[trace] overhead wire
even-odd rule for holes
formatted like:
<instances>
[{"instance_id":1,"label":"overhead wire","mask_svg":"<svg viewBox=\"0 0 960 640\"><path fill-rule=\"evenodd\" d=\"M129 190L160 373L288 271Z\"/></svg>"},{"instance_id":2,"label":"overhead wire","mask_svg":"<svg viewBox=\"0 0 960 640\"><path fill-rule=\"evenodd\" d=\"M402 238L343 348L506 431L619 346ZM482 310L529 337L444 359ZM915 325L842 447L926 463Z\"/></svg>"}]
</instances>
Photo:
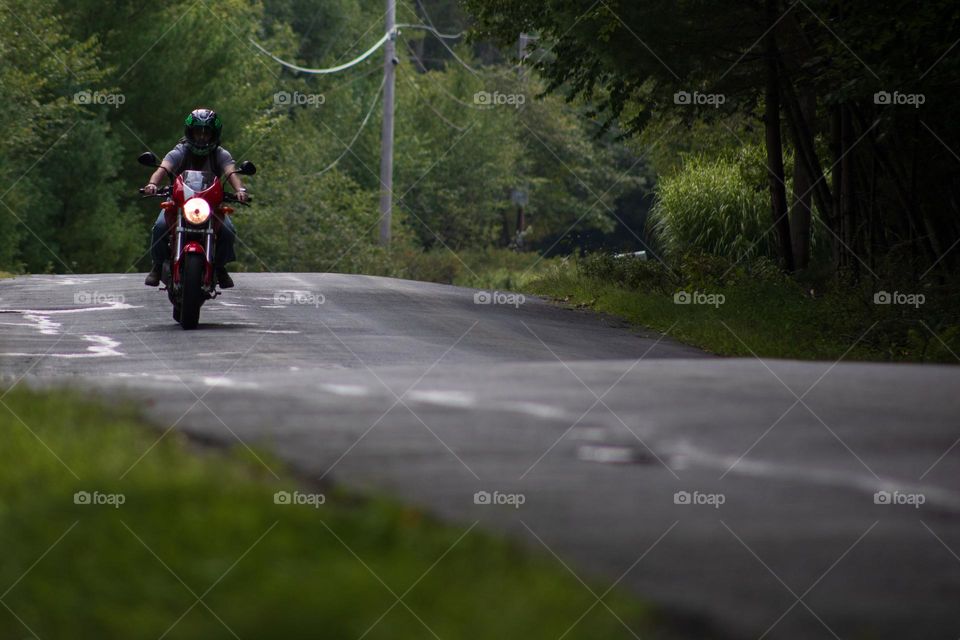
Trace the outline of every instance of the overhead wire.
<instances>
[{"instance_id":1,"label":"overhead wire","mask_svg":"<svg viewBox=\"0 0 960 640\"><path fill-rule=\"evenodd\" d=\"M472 67L460 58L456 53L446 42L446 38L440 37L440 32L436 28L425 7L421 2L420 8L429 26L427 30L437 35L442 46L465 68L475 75L479 77L479 72Z\"/></svg>"},{"instance_id":2,"label":"overhead wire","mask_svg":"<svg viewBox=\"0 0 960 640\"><path fill-rule=\"evenodd\" d=\"M370 118L376 106L383 91L386 79L384 78L380 85L368 110L360 126L345 150L331 163L323 169L313 174L316 177L322 175L336 166L352 149Z\"/></svg>"},{"instance_id":3,"label":"overhead wire","mask_svg":"<svg viewBox=\"0 0 960 640\"><path fill-rule=\"evenodd\" d=\"M426 30L431 32L439 38L444 39L458 39L463 37L466 33L466 31L461 31L456 34L446 34L442 33L432 26L419 24L401 23L396 25L399 28L409 28Z\"/></svg>"},{"instance_id":4,"label":"overhead wire","mask_svg":"<svg viewBox=\"0 0 960 640\"><path fill-rule=\"evenodd\" d=\"M464 107L476 110L488 110L490 107L468 103L451 93L438 81L435 85L440 88L441 92L449 98ZM405 40L404 42L408 50L413 57L423 69L423 61L416 53L410 45L408 41ZM428 76L430 72L425 72L420 75Z\"/></svg>"},{"instance_id":5,"label":"overhead wire","mask_svg":"<svg viewBox=\"0 0 960 640\"><path fill-rule=\"evenodd\" d=\"M250 41L255 47L278 63L285 67L299 72L311 74L331 74L340 72L350 68L369 58L374 53L393 36L395 32L384 34L371 48L356 58L344 64L328 68L308 68L293 64L278 57L263 47L251 38Z\"/></svg>"},{"instance_id":6,"label":"overhead wire","mask_svg":"<svg viewBox=\"0 0 960 640\"><path fill-rule=\"evenodd\" d=\"M429 25L406 23L397 24L394 30L386 33L366 51L352 60L343 64L326 68L308 68L287 61L274 54L250 37L249 42L260 51L284 67L298 72L316 75L328 75L348 70L366 60L390 39L399 36L399 28L421 29L432 33L458 62L477 77L479 73L465 62L446 44L445 40L459 39L465 35L465 31L454 34L443 33L436 29L429 16L423 11ZM334 168L352 149L369 120L382 94L386 81L385 77L379 87L370 106L359 127L344 151L331 163L312 175L320 176ZM412 80L408 79L420 96L421 100L446 124L459 132L464 132L465 128L458 126L445 117L425 98L420 90ZM441 88L446 95L465 107L480 109L484 107L468 104ZM412 55L419 61L419 59L407 43Z\"/></svg>"}]
</instances>

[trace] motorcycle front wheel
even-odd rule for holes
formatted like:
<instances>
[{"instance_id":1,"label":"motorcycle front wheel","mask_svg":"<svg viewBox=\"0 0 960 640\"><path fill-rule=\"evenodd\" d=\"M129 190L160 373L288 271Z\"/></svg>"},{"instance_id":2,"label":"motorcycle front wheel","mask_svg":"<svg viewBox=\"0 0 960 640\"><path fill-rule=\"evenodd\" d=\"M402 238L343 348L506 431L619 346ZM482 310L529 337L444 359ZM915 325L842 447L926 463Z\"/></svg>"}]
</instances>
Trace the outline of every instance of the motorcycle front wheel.
<instances>
[{"instance_id":1,"label":"motorcycle front wheel","mask_svg":"<svg viewBox=\"0 0 960 640\"><path fill-rule=\"evenodd\" d=\"M183 329L193 329L198 327L200 308L203 301L203 279L206 267L206 261L204 255L197 253L190 253L185 256L181 282L183 295L182 303L180 309L180 323Z\"/></svg>"}]
</instances>

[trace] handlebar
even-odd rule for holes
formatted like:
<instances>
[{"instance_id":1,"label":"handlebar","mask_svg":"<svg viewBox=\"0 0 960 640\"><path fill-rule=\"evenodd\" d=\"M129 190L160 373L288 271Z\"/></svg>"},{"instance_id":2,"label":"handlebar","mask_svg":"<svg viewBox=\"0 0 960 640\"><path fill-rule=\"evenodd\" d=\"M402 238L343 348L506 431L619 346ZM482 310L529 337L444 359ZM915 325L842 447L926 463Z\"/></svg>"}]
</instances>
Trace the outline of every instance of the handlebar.
<instances>
[{"instance_id":1,"label":"handlebar","mask_svg":"<svg viewBox=\"0 0 960 640\"><path fill-rule=\"evenodd\" d=\"M165 197L169 196L172 192L172 187L168 186L163 187L158 187L157 191L151 195L145 193L145 189L141 187L139 191L143 196L144 198L157 197Z\"/></svg>"},{"instance_id":2,"label":"handlebar","mask_svg":"<svg viewBox=\"0 0 960 640\"><path fill-rule=\"evenodd\" d=\"M223 198L225 202L232 202L246 206L250 206L250 201L252 200L252 196L249 193L247 196L247 202L241 202L235 193L224 192Z\"/></svg>"},{"instance_id":3,"label":"handlebar","mask_svg":"<svg viewBox=\"0 0 960 640\"><path fill-rule=\"evenodd\" d=\"M172 193L172 187L168 186L159 187L155 193L151 195L146 193L144 188L139 188L139 193L141 193L143 198L169 197ZM224 192L223 199L226 202L232 202L246 206L250 206L250 201L253 197L248 194L248 202L241 202L234 193Z\"/></svg>"}]
</instances>

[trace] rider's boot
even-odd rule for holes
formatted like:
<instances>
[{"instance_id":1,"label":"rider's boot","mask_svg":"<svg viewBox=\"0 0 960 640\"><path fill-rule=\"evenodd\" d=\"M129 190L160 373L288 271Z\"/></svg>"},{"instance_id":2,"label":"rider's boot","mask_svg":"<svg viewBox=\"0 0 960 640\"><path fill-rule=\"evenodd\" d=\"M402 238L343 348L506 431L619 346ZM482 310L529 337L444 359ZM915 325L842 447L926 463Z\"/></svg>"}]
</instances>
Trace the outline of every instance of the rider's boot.
<instances>
[{"instance_id":1,"label":"rider's boot","mask_svg":"<svg viewBox=\"0 0 960 640\"><path fill-rule=\"evenodd\" d=\"M215 269L217 281L221 289L233 288L234 283L226 268L221 266Z\"/></svg>"},{"instance_id":2,"label":"rider's boot","mask_svg":"<svg viewBox=\"0 0 960 640\"><path fill-rule=\"evenodd\" d=\"M157 287L160 283L162 268L163 264L153 264L151 271L147 275L144 282L145 286Z\"/></svg>"}]
</instances>

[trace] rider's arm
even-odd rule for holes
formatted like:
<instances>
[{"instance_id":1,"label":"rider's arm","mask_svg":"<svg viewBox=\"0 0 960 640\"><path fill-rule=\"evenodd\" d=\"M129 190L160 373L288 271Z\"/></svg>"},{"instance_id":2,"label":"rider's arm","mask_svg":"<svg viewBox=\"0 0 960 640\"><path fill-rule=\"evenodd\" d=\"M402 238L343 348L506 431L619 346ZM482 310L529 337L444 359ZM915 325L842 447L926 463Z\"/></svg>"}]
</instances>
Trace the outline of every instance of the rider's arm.
<instances>
[{"instance_id":1,"label":"rider's arm","mask_svg":"<svg viewBox=\"0 0 960 640\"><path fill-rule=\"evenodd\" d=\"M231 185L237 193L239 199L242 201L246 201L246 190L240 178L240 174L232 173L235 169L235 163L231 163L225 167L225 173L229 175L229 181Z\"/></svg>"},{"instance_id":2,"label":"rider's arm","mask_svg":"<svg viewBox=\"0 0 960 640\"><path fill-rule=\"evenodd\" d=\"M151 176L146 187L148 193L155 190L155 188L159 185L161 181L168 172L172 172L173 167L171 163L166 160L164 160Z\"/></svg>"}]
</instances>

